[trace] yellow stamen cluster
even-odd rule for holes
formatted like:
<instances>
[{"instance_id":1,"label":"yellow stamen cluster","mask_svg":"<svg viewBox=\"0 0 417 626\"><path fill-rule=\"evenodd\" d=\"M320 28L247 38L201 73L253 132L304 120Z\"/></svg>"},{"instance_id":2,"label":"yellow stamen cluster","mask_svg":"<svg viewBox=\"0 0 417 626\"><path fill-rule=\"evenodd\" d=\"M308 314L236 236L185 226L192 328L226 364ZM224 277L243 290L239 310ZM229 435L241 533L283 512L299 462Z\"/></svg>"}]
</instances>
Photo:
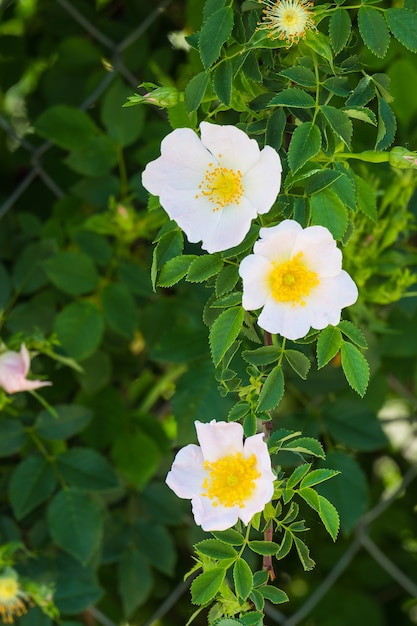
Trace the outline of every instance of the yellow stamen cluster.
<instances>
[{"instance_id":1,"label":"yellow stamen cluster","mask_svg":"<svg viewBox=\"0 0 417 626\"><path fill-rule=\"evenodd\" d=\"M272 39L286 40L288 47L304 38L307 30L316 30L310 9L314 4L308 0L258 0L258 2L265 5L262 21L259 25L259 29L264 29L268 31L267 36Z\"/></svg>"},{"instance_id":2,"label":"yellow stamen cluster","mask_svg":"<svg viewBox=\"0 0 417 626\"><path fill-rule=\"evenodd\" d=\"M0 616L3 623L8 624L12 624L15 617L19 617L26 613L27 609L23 599L25 599L26 595L20 588L16 579L10 576L0 577Z\"/></svg>"},{"instance_id":3,"label":"yellow stamen cluster","mask_svg":"<svg viewBox=\"0 0 417 626\"><path fill-rule=\"evenodd\" d=\"M213 210L217 211L231 204L239 204L244 192L242 181L242 175L240 170L234 170L219 166L216 167L210 162L205 174L205 177L199 186L201 195L207 198L214 206ZM197 193L196 198L201 196Z\"/></svg>"},{"instance_id":4,"label":"yellow stamen cluster","mask_svg":"<svg viewBox=\"0 0 417 626\"><path fill-rule=\"evenodd\" d=\"M294 306L305 306L304 298L308 296L312 289L318 285L319 281L317 273L308 269L302 259L303 252L299 252L296 256L289 260L278 265L274 264L274 267L269 276L269 282L273 297L279 302L289 302Z\"/></svg>"},{"instance_id":5,"label":"yellow stamen cluster","mask_svg":"<svg viewBox=\"0 0 417 626\"><path fill-rule=\"evenodd\" d=\"M244 458L241 453L237 453L220 458L218 461L211 463L207 461L204 464L204 468L210 473L208 478L204 479L203 486L204 492L200 495L205 496L214 501L213 506L220 504L225 507L231 507L238 506L243 509L245 501L252 495L255 488L255 480L261 476L257 469L257 460L255 455L252 455L248 458Z\"/></svg>"}]
</instances>

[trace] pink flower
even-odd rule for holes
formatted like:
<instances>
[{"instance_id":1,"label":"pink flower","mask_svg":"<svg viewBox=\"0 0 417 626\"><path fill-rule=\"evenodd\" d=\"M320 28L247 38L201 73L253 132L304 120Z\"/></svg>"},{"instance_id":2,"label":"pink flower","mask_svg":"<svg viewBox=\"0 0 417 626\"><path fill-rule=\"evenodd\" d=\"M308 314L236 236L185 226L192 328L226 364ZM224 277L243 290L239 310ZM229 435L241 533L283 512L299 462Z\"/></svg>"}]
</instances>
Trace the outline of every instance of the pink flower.
<instances>
[{"instance_id":1,"label":"pink flower","mask_svg":"<svg viewBox=\"0 0 417 626\"><path fill-rule=\"evenodd\" d=\"M0 385L7 393L14 393L29 390L33 390L44 386L48 386L52 384L50 381L30 380L26 378L30 368L30 356L25 344L22 344L20 352L8 351L0 355Z\"/></svg>"}]
</instances>

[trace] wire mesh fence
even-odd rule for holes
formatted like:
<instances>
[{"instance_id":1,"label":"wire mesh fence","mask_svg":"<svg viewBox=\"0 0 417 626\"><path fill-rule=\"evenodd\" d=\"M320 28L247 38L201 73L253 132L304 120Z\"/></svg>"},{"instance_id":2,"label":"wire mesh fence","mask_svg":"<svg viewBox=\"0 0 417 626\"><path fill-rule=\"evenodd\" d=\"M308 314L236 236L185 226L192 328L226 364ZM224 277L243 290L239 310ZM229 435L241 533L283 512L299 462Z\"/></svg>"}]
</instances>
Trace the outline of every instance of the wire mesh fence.
<instances>
[{"instance_id":1,"label":"wire mesh fence","mask_svg":"<svg viewBox=\"0 0 417 626\"><path fill-rule=\"evenodd\" d=\"M266 611L268 621L286 626L295 626L299 624L308 624L308 617L315 606L325 599L327 593L344 572L349 572L350 566L362 550L382 568L403 591L405 597L410 596L417 599L417 576L412 578L390 559L372 538L372 532L374 521L385 515L406 492L416 491L417 466L414 462L410 462L402 480L391 493L373 506L359 521L342 556L327 575L304 602L298 610L292 614L285 613L267 604ZM97 103L116 77L120 77L135 91L141 80L141 76L137 76L124 64L124 53L147 32L154 23L159 20L172 0L163 0L150 7L148 16L138 25L134 25L130 33L119 41L115 41L99 29L97 25L69 0L49 0L55 3L66 17L77 24L80 35L87 35L99 45L107 59L107 71L105 75L78 107L85 112ZM45 162L45 157L53 146L52 142L46 141L37 146L30 139L30 135L21 135L16 129L4 116L0 116L0 125L9 142L24 151L27 168L24 176L7 197L4 197L0 208L0 219L13 209L35 182L41 182L57 200L64 197L67 193L54 178ZM161 622L175 604L189 590L190 580L179 583L164 600L154 615L144 621L142 626L150 626ZM91 607L88 611L96 621L104 626L115 626L113 622L97 608ZM416 423L414 419L411 423L410 444L416 436ZM4 0L0 7L1 12L11 5L13 0ZM393 420L399 422L410 419L398 417ZM412 395L411 400L415 408L417 404L416 400Z\"/></svg>"}]
</instances>

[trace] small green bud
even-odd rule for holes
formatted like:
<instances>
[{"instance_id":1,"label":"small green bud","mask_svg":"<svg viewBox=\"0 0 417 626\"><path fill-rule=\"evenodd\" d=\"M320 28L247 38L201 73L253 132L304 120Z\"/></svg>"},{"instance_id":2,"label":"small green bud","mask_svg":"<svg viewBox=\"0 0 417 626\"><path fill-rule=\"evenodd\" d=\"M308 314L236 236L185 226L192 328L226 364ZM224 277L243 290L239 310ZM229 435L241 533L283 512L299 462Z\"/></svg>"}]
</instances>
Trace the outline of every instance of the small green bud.
<instances>
[{"instance_id":1,"label":"small green bud","mask_svg":"<svg viewBox=\"0 0 417 626\"><path fill-rule=\"evenodd\" d=\"M180 92L174 87L167 86L163 87L157 87L144 95L136 94L128 98L128 102L123 105L126 106L132 106L138 104L147 104L157 106L161 108L170 108L178 104L180 97ZM149 87L150 83L146 83L141 86Z\"/></svg>"},{"instance_id":2,"label":"small green bud","mask_svg":"<svg viewBox=\"0 0 417 626\"><path fill-rule=\"evenodd\" d=\"M395 147L390 151L389 156L389 161L392 166L402 169L417 169L417 152L413 152L403 147Z\"/></svg>"}]
</instances>

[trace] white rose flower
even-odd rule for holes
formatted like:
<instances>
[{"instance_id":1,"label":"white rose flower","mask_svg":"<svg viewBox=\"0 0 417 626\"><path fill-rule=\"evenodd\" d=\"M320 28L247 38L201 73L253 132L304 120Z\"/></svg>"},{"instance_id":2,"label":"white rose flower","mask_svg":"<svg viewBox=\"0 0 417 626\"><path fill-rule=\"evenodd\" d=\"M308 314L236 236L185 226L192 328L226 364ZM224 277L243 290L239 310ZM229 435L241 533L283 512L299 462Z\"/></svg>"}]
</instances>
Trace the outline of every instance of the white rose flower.
<instances>
[{"instance_id":1,"label":"white rose flower","mask_svg":"<svg viewBox=\"0 0 417 626\"><path fill-rule=\"evenodd\" d=\"M240 264L239 273L243 280L243 308L248 311L262 308L258 321L259 326L269 332L294 340L304 337L311 328L323 329L330 324L338 325L341 315L341 309L356 302L358 295L357 287L349 274L342 269L342 254L328 229L321 226L313 226L303 229L295 220L285 220L276 226L260 229L260 239L254 244L254 253L244 258Z\"/></svg>"},{"instance_id":2,"label":"white rose flower","mask_svg":"<svg viewBox=\"0 0 417 626\"><path fill-rule=\"evenodd\" d=\"M202 241L202 247L210 253L221 251L236 246L242 242L249 230L252 221L257 215L267 213L275 200L280 188L282 166L279 156L272 147L267 146L260 150L256 141L248 137L242 130L230 125L218 125L202 122L200 126L201 139L189 128L176 129L164 138L161 144L161 156L147 165L142 176L143 185L152 194L160 197L160 202L172 220L176 221L192 243Z\"/></svg>"},{"instance_id":3,"label":"white rose flower","mask_svg":"<svg viewBox=\"0 0 417 626\"><path fill-rule=\"evenodd\" d=\"M195 422L198 439L200 446L192 444L186 446L177 453L172 467L165 481L178 497L191 500L195 521L204 531L225 530L235 525L240 518L247 525L255 513L261 512L273 496L275 477L271 469L271 461L267 446L263 440L263 434L256 434L243 441L243 427L238 423L217 422L213 420L209 423Z\"/></svg>"}]
</instances>

